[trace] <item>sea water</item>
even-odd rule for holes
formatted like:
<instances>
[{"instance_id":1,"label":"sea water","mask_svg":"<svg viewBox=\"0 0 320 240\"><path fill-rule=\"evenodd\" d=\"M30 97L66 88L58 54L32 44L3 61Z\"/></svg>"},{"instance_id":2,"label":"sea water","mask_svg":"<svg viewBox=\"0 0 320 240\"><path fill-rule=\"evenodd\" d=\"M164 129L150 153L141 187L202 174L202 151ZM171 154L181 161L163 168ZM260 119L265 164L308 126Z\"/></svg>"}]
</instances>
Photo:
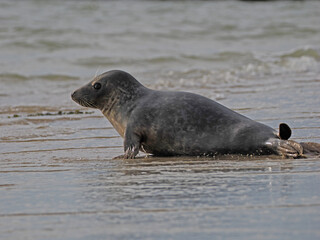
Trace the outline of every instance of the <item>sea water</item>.
<instances>
[{"instance_id":1,"label":"sea water","mask_svg":"<svg viewBox=\"0 0 320 240\"><path fill-rule=\"evenodd\" d=\"M217 158L145 158L143 154L134 160L112 160L112 158L123 153L123 140L98 110L82 108L70 99L70 94L98 74L113 69L120 69L129 72L149 88L161 90L188 91L206 96L244 115L277 129L279 123L286 122L293 128L292 140L320 142L320 20L319 15L320 1L304 1L246 2L240 1L4 1L0 2L0 219L0 239L263 239L320 239L320 162L318 158L296 159L284 159L277 157L228 156Z\"/></svg>"}]
</instances>

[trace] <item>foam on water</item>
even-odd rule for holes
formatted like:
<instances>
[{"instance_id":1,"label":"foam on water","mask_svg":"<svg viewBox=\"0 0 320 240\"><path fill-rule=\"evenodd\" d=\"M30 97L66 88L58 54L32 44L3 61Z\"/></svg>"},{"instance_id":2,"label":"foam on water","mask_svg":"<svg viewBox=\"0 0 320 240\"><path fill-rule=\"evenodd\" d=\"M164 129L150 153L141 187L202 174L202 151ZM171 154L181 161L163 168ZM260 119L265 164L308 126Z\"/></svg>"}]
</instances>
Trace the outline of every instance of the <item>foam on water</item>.
<instances>
[{"instance_id":1,"label":"foam on water","mask_svg":"<svg viewBox=\"0 0 320 240\"><path fill-rule=\"evenodd\" d=\"M318 51L310 48L301 48L278 56L274 55L256 57L251 55L245 55L245 62L249 62L247 64L241 65L243 63L242 59L231 68L213 70L197 69L187 69L183 71L177 71L171 70L162 76L153 87L158 88L191 88L195 89L200 88L218 88L220 84L224 84L227 83L236 85L239 83L264 84L262 80L269 78L274 78L278 82L278 78L282 78L285 85L290 85L295 83L284 79L287 79L300 77L305 78L305 77L317 79L320 75L320 64ZM214 60L231 62L235 58L233 57L244 56L244 54L236 53L221 53L216 56L221 56L220 60L218 57ZM212 61L212 59L207 58L207 61ZM194 60L198 60L195 56Z\"/></svg>"}]
</instances>

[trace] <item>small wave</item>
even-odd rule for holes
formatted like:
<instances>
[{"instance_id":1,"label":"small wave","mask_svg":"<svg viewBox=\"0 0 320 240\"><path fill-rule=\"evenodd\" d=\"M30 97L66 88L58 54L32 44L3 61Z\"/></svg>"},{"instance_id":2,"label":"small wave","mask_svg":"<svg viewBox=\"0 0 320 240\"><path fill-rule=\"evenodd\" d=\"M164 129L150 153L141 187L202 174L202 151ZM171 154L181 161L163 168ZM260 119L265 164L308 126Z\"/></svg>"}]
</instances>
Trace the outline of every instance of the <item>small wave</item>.
<instances>
[{"instance_id":1,"label":"small wave","mask_svg":"<svg viewBox=\"0 0 320 240\"><path fill-rule=\"evenodd\" d=\"M204 70L195 68L196 69L187 69L183 71L170 71L159 76L157 81L153 87L157 89L166 88L180 89L189 88L216 88L220 84L234 84L246 82L259 81L259 79L278 79L279 76L283 76L288 79L299 76L318 76L320 72L320 60L318 51L311 48L303 48L286 53L274 56L264 57L254 57L254 55L239 53L221 53L211 58L205 58L206 61L234 61L234 58L238 58L238 62L243 62L243 65L234 66L228 69L224 68L225 69ZM199 57L195 56L187 56L195 59L199 61ZM200 57L201 61L205 59ZM232 64L228 63L226 64L229 66Z\"/></svg>"},{"instance_id":2,"label":"small wave","mask_svg":"<svg viewBox=\"0 0 320 240\"><path fill-rule=\"evenodd\" d=\"M294 73L313 72L319 72L320 68L319 62L317 62L314 58L305 56L301 56L303 57L291 58L284 59L284 60L279 62L280 68L281 66L280 73Z\"/></svg>"},{"instance_id":3,"label":"small wave","mask_svg":"<svg viewBox=\"0 0 320 240\"><path fill-rule=\"evenodd\" d=\"M157 89L169 88L173 89L177 88L181 89L182 88L209 88L213 81L214 82L212 78L210 77L215 76L215 75L213 71L197 69L187 69L189 70L181 71L170 71L158 77L158 81L156 81L156 83L152 85L152 88Z\"/></svg>"},{"instance_id":4,"label":"small wave","mask_svg":"<svg viewBox=\"0 0 320 240\"><path fill-rule=\"evenodd\" d=\"M47 49L51 51L56 50L66 49L77 48L86 48L90 46L87 44L74 42L66 41L57 41L45 40L41 40L36 43L36 46L39 47L39 46Z\"/></svg>"},{"instance_id":5,"label":"small wave","mask_svg":"<svg viewBox=\"0 0 320 240\"><path fill-rule=\"evenodd\" d=\"M96 56L98 57L94 57L78 59L75 63L84 66L88 67L107 66L107 67L114 66L120 66L129 65L136 64L134 65L149 64L156 64L172 62L179 61L179 57L165 56L158 56L147 58L126 58L108 57L104 57Z\"/></svg>"},{"instance_id":6,"label":"small wave","mask_svg":"<svg viewBox=\"0 0 320 240\"><path fill-rule=\"evenodd\" d=\"M39 35L40 37L57 36L64 34L76 34L81 33L81 31L75 28L61 28L57 29L53 28L35 27L21 26L17 26L13 28L16 33L20 33L27 37L30 36L32 36Z\"/></svg>"},{"instance_id":7,"label":"small wave","mask_svg":"<svg viewBox=\"0 0 320 240\"><path fill-rule=\"evenodd\" d=\"M240 77L246 78L255 77L263 77L283 75L294 75L304 73L318 74L320 71L320 56L318 51L314 49L310 48L302 48L300 49L294 50L288 53L278 55L274 56L269 60L265 60L267 58L261 58L257 61L244 65L239 68L234 70L234 74Z\"/></svg>"},{"instance_id":8,"label":"small wave","mask_svg":"<svg viewBox=\"0 0 320 240\"><path fill-rule=\"evenodd\" d=\"M0 74L0 80L4 81L13 82L25 81L38 79L42 80L57 81L64 81L77 80L80 78L78 77L69 75L55 74L36 75L27 76L14 73L2 73L4 74Z\"/></svg>"},{"instance_id":9,"label":"small wave","mask_svg":"<svg viewBox=\"0 0 320 240\"><path fill-rule=\"evenodd\" d=\"M320 64L313 58L305 56L297 58L288 58L277 60L273 62L250 63L241 67L242 68L234 70L234 74L242 78L247 78L249 79L253 77L266 77L271 76L288 75L292 75L304 73L319 73L320 68Z\"/></svg>"},{"instance_id":10,"label":"small wave","mask_svg":"<svg viewBox=\"0 0 320 240\"><path fill-rule=\"evenodd\" d=\"M0 80L5 81L19 81L28 80L29 78L28 76L20 75L21 74L9 73L3 73L1 74L0 75Z\"/></svg>"},{"instance_id":11,"label":"small wave","mask_svg":"<svg viewBox=\"0 0 320 240\"><path fill-rule=\"evenodd\" d=\"M40 48L49 51L53 51L67 49L81 48L81 49L85 48L89 48L91 46L88 44L80 43L67 41L63 41L45 40L40 40L35 42L27 41L29 40L23 41L17 40L19 41L11 41L5 44L5 47L12 47L17 48L15 47L31 49L36 49L38 50Z\"/></svg>"},{"instance_id":12,"label":"small wave","mask_svg":"<svg viewBox=\"0 0 320 240\"><path fill-rule=\"evenodd\" d=\"M51 74L46 74L48 75L43 75L35 76L34 78L46 80L55 81L61 81L78 80L79 78L79 77L67 75Z\"/></svg>"},{"instance_id":13,"label":"small wave","mask_svg":"<svg viewBox=\"0 0 320 240\"><path fill-rule=\"evenodd\" d=\"M309 57L313 58L319 61L320 59L320 54L319 50L313 49L309 47L305 47L305 48L298 49L288 52L290 53L285 53L279 56L284 59L289 58L294 58Z\"/></svg>"},{"instance_id":14,"label":"small wave","mask_svg":"<svg viewBox=\"0 0 320 240\"><path fill-rule=\"evenodd\" d=\"M226 62L243 61L254 60L254 57L252 53L246 52L236 52L228 51L224 51L216 54L208 55L182 55L183 58L194 60L208 61L213 62L211 61L220 62Z\"/></svg>"}]
</instances>

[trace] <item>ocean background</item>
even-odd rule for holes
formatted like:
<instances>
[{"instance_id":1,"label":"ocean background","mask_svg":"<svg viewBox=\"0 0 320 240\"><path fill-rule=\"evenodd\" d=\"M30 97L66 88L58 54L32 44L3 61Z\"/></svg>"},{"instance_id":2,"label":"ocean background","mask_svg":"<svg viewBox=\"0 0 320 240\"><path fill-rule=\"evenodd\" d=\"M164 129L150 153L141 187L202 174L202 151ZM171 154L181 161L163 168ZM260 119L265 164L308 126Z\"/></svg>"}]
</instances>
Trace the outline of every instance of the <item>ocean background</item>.
<instances>
[{"instance_id":1,"label":"ocean background","mask_svg":"<svg viewBox=\"0 0 320 240\"><path fill-rule=\"evenodd\" d=\"M229 1L56 1L34 0L18 1L0 0L0 239L247 239L320 239L320 163L319 158L295 159L284 159L277 157L228 156L219 158L145 158L142 154L135 160L112 160L112 158L123 153L123 140L98 110L82 108L71 100L70 94L99 74L114 69L128 71L147 87L160 90L188 91L206 96L242 114L277 129L280 122L287 122L293 131L292 140L320 142L320 1L269 1L265 2Z\"/></svg>"}]
</instances>

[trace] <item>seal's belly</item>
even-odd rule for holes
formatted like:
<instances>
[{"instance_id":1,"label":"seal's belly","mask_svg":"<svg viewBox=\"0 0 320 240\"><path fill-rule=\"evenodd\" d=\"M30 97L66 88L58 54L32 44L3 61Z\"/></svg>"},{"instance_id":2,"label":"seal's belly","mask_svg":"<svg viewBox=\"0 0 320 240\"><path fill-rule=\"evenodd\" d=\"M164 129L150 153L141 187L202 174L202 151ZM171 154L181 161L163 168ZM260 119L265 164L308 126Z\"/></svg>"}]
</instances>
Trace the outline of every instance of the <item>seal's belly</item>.
<instances>
[{"instance_id":1,"label":"seal's belly","mask_svg":"<svg viewBox=\"0 0 320 240\"><path fill-rule=\"evenodd\" d=\"M273 130L267 126L252 121L249 125L238 125L236 124L232 126L228 125L210 126L201 126L201 128L189 128L189 132L184 125L177 129L173 127L167 127L164 129L159 129L155 132L150 131L146 134L142 143L142 148L145 152L160 156L181 155L191 155L195 156L223 154L230 153L250 153L263 148L268 138L274 137Z\"/></svg>"}]
</instances>

